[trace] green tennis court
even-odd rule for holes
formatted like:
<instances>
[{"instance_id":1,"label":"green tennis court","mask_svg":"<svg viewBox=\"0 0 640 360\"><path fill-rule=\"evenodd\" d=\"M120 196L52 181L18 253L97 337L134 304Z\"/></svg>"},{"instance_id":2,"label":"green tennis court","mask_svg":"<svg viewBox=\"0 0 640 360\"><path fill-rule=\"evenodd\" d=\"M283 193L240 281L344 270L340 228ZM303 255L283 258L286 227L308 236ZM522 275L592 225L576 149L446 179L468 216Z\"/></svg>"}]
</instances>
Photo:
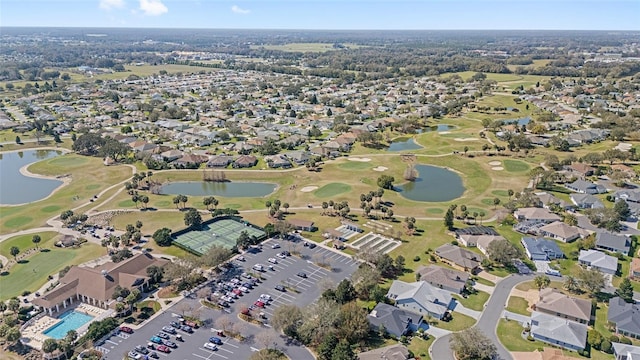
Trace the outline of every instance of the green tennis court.
<instances>
[{"instance_id":1,"label":"green tennis court","mask_svg":"<svg viewBox=\"0 0 640 360\"><path fill-rule=\"evenodd\" d=\"M213 246L219 246L230 249L235 246L238 238L242 231L246 231L250 237L254 236L259 239L267 235L266 233L247 222L229 218L224 219L214 219L212 222L204 224L200 230L191 230L175 235L174 242L180 246L198 255L202 255Z\"/></svg>"}]
</instances>

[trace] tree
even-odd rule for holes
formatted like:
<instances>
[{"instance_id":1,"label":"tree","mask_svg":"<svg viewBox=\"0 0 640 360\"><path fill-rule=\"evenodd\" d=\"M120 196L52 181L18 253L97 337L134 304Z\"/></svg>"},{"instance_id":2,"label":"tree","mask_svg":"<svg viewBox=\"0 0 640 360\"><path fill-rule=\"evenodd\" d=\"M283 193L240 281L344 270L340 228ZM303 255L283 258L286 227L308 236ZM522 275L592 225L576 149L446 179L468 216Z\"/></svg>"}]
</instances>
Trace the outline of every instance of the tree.
<instances>
[{"instance_id":1,"label":"tree","mask_svg":"<svg viewBox=\"0 0 640 360\"><path fill-rule=\"evenodd\" d=\"M210 267L216 267L223 263L228 259L229 259L232 254L231 250L225 248L221 246L215 245L208 249L204 255L200 258L202 265Z\"/></svg>"},{"instance_id":2,"label":"tree","mask_svg":"<svg viewBox=\"0 0 640 360\"><path fill-rule=\"evenodd\" d=\"M139 198L139 199L144 205L144 209L147 209L147 204L148 204L150 199L149 198L147 195L141 195Z\"/></svg>"},{"instance_id":3,"label":"tree","mask_svg":"<svg viewBox=\"0 0 640 360\"><path fill-rule=\"evenodd\" d=\"M596 293L600 291L605 285L605 280L604 276L600 271L593 269L580 269L577 275L577 279L580 281L581 287L587 291L592 296Z\"/></svg>"},{"instance_id":4,"label":"tree","mask_svg":"<svg viewBox=\"0 0 640 360\"><path fill-rule=\"evenodd\" d=\"M318 357L319 360L331 360L333 352L336 347L338 343L338 340L335 334L331 333L323 338L317 349Z\"/></svg>"},{"instance_id":5,"label":"tree","mask_svg":"<svg viewBox=\"0 0 640 360\"><path fill-rule=\"evenodd\" d=\"M40 235L35 234L37 235L33 235L32 240L32 242L36 245L36 249L38 249L38 245L41 241L42 240L40 236Z\"/></svg>"},{"instance_id":6,"label":"tree","mask_svg":"<svg viewBox=\"0 0 640 360\"><path fill-rule=\"evenodd\" d=\"M448 230L452 230L454 227L454 214L452 209L450 208L449 208L446 213L444 219L444 223Z\"/></svg>"},{"instance_id":7,"label":"tree","mask_svg":"<svg viewBox=\"0 0 640 360\"><path fill-rule=\"evenodd\" d=\"M17 144L21 144L22 142L20 137L18 136L16 136L15 139L15 143Z\"/></svg>"},{"instance_id":8,"label":"tree","mask_svg":"<svg viewBox=\"0 0 640 360\"><path fill-rule=\"evenodd\" d=\"M194 229L198 229L201 227L202 223L202 218L199 212L195 209L191 208L185 213L184 220L185 225Z\"/></svg>"},{"instance_id":9,"label":"tree","mask_svg":"<svg viewBox=\"0 0 640 360\"><path fill-rule=\"evenodd\" d=\"M627 219L631 214L631 212L629 206L625 200L620 199L616 202L614 206L614 211L616 212L619 221L623 221Z\"/></svg>"},{"instance_id":10,"label":"tree","mask_svg":"<svg viewBox=\"0 0 640 360\"><path fill-rule=\"evenodd\" d=\"M497 350L493 342L489 339L477 328L473 327L456 333L453 333L450 339L450 347L458 359L463 360L489 360L494 358L497 354Z\"/></svg>"},{"instance_id":11,"label":"tree","mask_svg":"<svg viewBox=\"0 0 640 360\"><path fill-rule=\"evenodd\" d=\"M536 287L540 290L549 286L550 282L550 280L548 276L544 275L539 275L534 278L534 283Z\"/></svg>"},{"instance_id":12,"label":"tree","mask_svg":"<svg viewBox=\"0 0 640 360\"><path fill-rule=\"evenodd\" d=\"M371 292L381 279L381 275L379 271L375 268L366 263L362 263L355 272L351 275L351 280L355 290L358 296L361 300L369 300L371 296Z\"/></svg>"},{"instance_id":13,"label":"tree","mask_svg":"<svg viewBox=\"0 0 640 360\"><path fill-rule=\"evenodd\" d=\"M10 249L10 254L15 258L13 259L17 261L17 256L20 252L20 249L16 246L12 246Z\"/></svg>"},{"instance_id":14,"label":"tree","mask_svg":"<svg viewBox=\"0 0 640 360\"><path fill-rule=\"evenodd\" d=\"M592 347L596 349L600 349L600 347L604 339L601 333L594 329L592 329L588 331L587 336L587 343Z\"/></svg>"},{"instance_id":15,"label":"tree","mask_svg":"<svg viewBox=\"0 0 640 360\"><path fill-rule=\"evenodd\" d=\"M370 329L370 325L367 317L368 313L354 301L343 304L340 310L340 323L337 334L339 338L347 340L351 344L358 343L366 338Z\"/></svg>"},{"instance_id":16,"label":"tree","mask_svg":"<svg viewBox=\"0 0 640 360\"><path fill-rule=\"evenodd\" d=\"M215 325L218 329L223 331L223 332L227 331L231 329L234 323L234 321L228 316L226 315L222 315L224 316L220 316L215 322Z\"/></svg>"},{"instance_id":17,"label":"tree","mask_svg":"<svg viewBox=\"0 0 640 360\"><path fill-rule=\"evenodd\" d=\"M580 285L578 281L575 277L571 276L567 276L563 284L563 288L570 292L575 293L581 292L580 291Z\"/></svg>"},{"instance_id":18,"label":"tree","mask_svg":"<svg viewBox=\"0 0 640 360\"><path fill-rule=\"evenodd\" d=\"M160 283L161 282L164 275L164 269L161 267L154 265L150 266L146 269L147 276L149 277L149 282L152 284Z\"/></svg>"},{"instance_id":19,"label":"tree","mask_svg":"<svg viewBox=\"0 0 640 360\"><path fill-rule=\"evenodd\" d=\"M336 288L335 293L336 301L340 304L345 304L355 299L356 297L356 292L350 280L346 279L343 279Z\"/></svg>"},{"instance_id":20,"label":"tree","mask_svg":"<svg viewBox=\"0 0 640 360\"><path fill-rule=\"evenodd\" d=\"M624 278L620 284L619 288L616 290L616 294L626 302L628 303L632 303L634 302L633 297L633 287L629 279L630 278Z\"/></svg>"},{"instance_id":21,"label":"tree","mask_svg":"<svg viewBox=\"0 0 640 360\"><path fill-rule=\"evenodd\" d=\"M172 242L171 233L171 229L167 228L163 228L156 230L152 236L152 237L157 244L164 247L166 246L170 246Z\"/></svg>"},{"instance_id":22,"label":"tree","mask_svg":"<svg viewBox=\"0 0 640 360\"><path fill-rule=\"evenodd\" d=\"M393 176L387 175L380 175L377 180L377 184L380 188L387 189L393 189L393 183L395 180Z\"/></svg>"},{"instance_id":23,"label":"tree","mask_svg":"<svg viewBox=\"0 0 640 360\"><path fill-rule=\"evenodd\" d=\"M297 337L299 328L303 321L303 314L301 309L295 305L281 305L274 312L271 321L272 326L278 331L282 331L286 336L293 337Z\"/></svg>"},{"instance_id":24,"label":"tree","mask_svg":"<svg viewBox=\"0 0 640 360\"><path fill-rule=\"evenodd\" d=\"M175 208L178 209L178 205L179 205L181 199L181 195L179 195L175 196L172 200L173 204L177 207Z\"/></svg>"},{"instance_id":25,"label":"tree","mask_svg":"<svg viewBox=\"0 0 640 360\"><path fill-rule=\"evenodd\" d=\"M48 354L53 352L58 348L58 344L56 340L51 338L47 338L43 343L42 346L42 350L43 352Z\"/></svg>"},{"instance_id":26,"label":"tree","mask_svg":"<svg viewBox=\"0 0 640 360\"><path fill-rule=\"evenodd\" d=\"M20 307L20 301L18 298L14 297L9 300L7 308L13 313L16 313Z\"/></svg>"},{"instance_id":27,"label":"tree","mask_svg":"<svg viewBox=\"0 0 640 360\"><path fill-rule=\"evenodd\" d=\"M331 360L356 360L357 357L351 348L349 342L343 339L338 342L332 353Z\"/></svg>"},{"instance_id":28,"label":"tree","mask_svg":"<svg viewBox=\"0 0 640 360\"><path fill-rule=\"evenodd\" d=\"M185 195L179 195L180 202L182 203L182 208L184 209L186 206L187 201L188 203L188 197Z\"/></svg>"},{"instance_id":29,"label":"tree","mask_svg":"<svg viewBox=\"0 0 640 360\"><path fill-rule=\"evenodd\" d=\"M238 248L243 250L248 248L251 244L251 239L248 234L247 231L242 231L238 237L236 243L236 244Z\"/></svg>"},{"instance_id":30,"label":"tree","mask_svg":"<svg viewBox=\"0 0 640 360\"><path fill-rule=\"evenodd\" d=\"M499 205L501 201L500 199L496 197L496 198L493 199L494 209Z\"/></svg>"},{"instance_id":31,"label":"tree","mask_svg":"<svg viewBox=\"0 0 640 360\"><path fill-rule=\"evenodd\" d=\"M490 260L499 264L503 266L508 266L512 263L513 259L517 259L523 257L520 249L515 246L507 240L495 240L490 243L487 249L488 256Z\"/></svg>"}]
</instances>

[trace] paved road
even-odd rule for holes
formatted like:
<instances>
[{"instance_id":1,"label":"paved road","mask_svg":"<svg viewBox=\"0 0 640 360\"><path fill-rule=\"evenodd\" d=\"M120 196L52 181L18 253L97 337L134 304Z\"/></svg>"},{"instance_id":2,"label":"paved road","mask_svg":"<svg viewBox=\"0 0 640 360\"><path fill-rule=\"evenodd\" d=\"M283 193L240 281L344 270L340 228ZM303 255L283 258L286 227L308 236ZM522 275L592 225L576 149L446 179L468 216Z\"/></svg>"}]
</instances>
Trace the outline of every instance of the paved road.
<instances>
[{"instance_id":1,"label":"paved road","mask_svg":"<svg viewBox=\"0 0 640 360\"><path fill-rule=\"evenodd\" d=\"M536 276L532 275L511 275L498 283L486 305L482 315L475 326L483 332L487 337L493 341L497 348L498 352L498 356L496 360L508 360L513 358L499 341L496 334L496 327L506 303L511 289L521 282L531 280ZM449 347L449 340L452 335L446 335L435 340L431 348L431 358L441 360L454 360Z\"/></svg>"}]
</instances>

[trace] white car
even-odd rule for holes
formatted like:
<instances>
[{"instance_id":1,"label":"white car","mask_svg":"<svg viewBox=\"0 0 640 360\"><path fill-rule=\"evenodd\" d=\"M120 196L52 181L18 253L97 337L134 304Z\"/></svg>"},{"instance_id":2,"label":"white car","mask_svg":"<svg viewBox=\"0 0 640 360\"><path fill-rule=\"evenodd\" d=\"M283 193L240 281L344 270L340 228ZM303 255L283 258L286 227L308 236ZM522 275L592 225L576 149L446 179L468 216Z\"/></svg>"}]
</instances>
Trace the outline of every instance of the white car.
<instances>
[{"instance_id":1,"label":"white car","mask_svg":"<svg viewBox=\"0 0 640 360\"><path fill-rule=\"evenodd\" d=\"M216 351L217 350L217 346L214 344L210 342L208 342L203 345L204 348L212 351Z\"/></svg>"},{"instance_id":2,"label":"white car","mask_svg":"<svg viewBox=\"0 0 640 360\"><path fill-rule=\"evenodd\" d=\"M273 258L269 258L268 261L269 262L273 264L277 264L277 259Z\"/></svg>"},{"instance_id":3,"label":"white car","mask_svg":"<svg viewBox=\"0 0 640 360\"><path fill-rule=\"evenodd\" d=\"M263 265L259 264L257 264L252 267L252 268L257 271L264 271L264 269Z\"/></svg>"},{"instance_id":4,"label":"white car","mask_svg":"<svg viewBox=\"0 0 640 360\"><path fill-rule=\"evenodd\" d=\"M250 290L246 287L242 286L241 285L238 289L244 293L248 293L249 291Z\"/></svg>"},{"instance_id":5,"label":"white car","mask_svg":"<svg viewBox=\"0 0 640 360\"><path fill-rule=\"evenodd\" d=\"M272 299L270 295L266 294L261 294L260 297L261 300L266 301L271 301L271 299Z\"/></svg>"},{"instance_id":6,"label":"white car","mask_svg":"<svg viewBox=\"0 0 640 360\"><path fill-rule=\"evenodd\" d=\"M280 245L278 243L274 243L271 247L272 249L276 249L280 248Z\"/></svg>"},{"instance_id":7,"label":"white car","mask_svg":"<svg viewBox=\"0 0 640 360\"><path fill-rule=\"evenodd\" d=\"M276 256L279 258L283 259L287 257L284 253L278 253Z\"/></svg>"}]
</instances>

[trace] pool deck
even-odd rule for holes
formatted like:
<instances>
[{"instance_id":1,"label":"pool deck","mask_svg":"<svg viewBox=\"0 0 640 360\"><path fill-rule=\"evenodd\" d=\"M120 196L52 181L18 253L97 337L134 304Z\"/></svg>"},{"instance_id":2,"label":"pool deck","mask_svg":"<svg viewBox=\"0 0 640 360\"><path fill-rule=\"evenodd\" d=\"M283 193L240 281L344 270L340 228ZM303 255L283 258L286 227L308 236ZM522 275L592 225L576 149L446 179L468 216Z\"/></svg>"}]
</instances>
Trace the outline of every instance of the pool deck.
<instances>
[{"instance_id":1,"label":"pool deck","mask_svg":"<svg viewBox=\"0 0 640 360\"><path fill-rule=\"evenodd\" d=\"M40 350L44 341L51 338L43 333L61 320L47 315L35 316L33 323L28 324L21 329L22 333L22 342L33 348ZM60 312L58 315L70 310L87 314L94 317L92 320L77 329L79 337L81 336L91 322L103 318L112 312L111 310L107 310L86 304L81 303L74 307L69 307Z\"/></svg>"}]
</instances>

